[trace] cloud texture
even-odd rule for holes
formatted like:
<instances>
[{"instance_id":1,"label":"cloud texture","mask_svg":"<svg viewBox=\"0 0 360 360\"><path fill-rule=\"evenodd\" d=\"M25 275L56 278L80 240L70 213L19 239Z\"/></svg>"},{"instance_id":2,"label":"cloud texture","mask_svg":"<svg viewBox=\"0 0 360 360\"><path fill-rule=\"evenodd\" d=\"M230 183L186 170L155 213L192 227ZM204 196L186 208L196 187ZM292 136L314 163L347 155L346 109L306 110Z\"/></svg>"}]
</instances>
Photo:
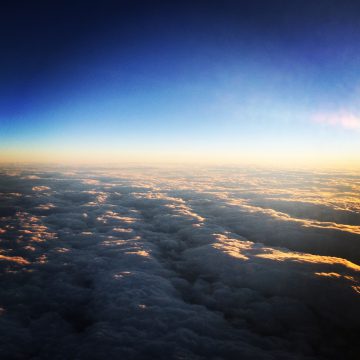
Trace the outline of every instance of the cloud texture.
<instances>
[{"instance_id":1,"label":"cloud texture","mask_svg":"<svg viewBox=\"0 0 360 360\"><path fill-rule=\"evenodd\" d=\"M292 172L284 173L229 169L185 170L133 169L27 169L7 168L0 172L0 280L0 358L5 359L328 359L355 359L359 354L358 338L360 327L360 207L359 203L360 177L353 174L337 174Z\"/></svg>"}]
</instances>

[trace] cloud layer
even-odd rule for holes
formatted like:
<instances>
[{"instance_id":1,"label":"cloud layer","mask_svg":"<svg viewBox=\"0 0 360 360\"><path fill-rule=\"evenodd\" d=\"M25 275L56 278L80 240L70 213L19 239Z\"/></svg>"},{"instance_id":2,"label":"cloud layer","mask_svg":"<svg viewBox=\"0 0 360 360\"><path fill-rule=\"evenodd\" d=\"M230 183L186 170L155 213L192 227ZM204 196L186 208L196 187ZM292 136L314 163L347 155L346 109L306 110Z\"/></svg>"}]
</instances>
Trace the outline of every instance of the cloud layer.
<instances>
[{"instance_id":1,"label":"cloud layer","mask_svg":"<svg viewBox=\"0 0 360 360\"><path fill-rule=\"evenodd\" d=\"M99 169L95 170L23 169L1 169L0 180L0 273L1 278L0 309L0 357L4 359L325 359L355 359L359 353L358 338L360 327L360 207L359 203L360 177L353 174L336 174L293 172L283 173L250 170L212 169L194 171L147 169Z\"/></svg>"}]
</instances>

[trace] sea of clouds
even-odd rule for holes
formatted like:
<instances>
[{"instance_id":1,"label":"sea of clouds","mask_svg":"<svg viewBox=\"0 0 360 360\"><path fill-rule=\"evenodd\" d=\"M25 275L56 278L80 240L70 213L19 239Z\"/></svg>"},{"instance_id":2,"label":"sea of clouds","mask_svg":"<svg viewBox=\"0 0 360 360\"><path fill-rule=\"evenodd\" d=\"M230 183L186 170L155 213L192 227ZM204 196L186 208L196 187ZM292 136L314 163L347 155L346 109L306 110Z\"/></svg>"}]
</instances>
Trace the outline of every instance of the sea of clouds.
<instances>
[{"instance_id":1,"label":"sea of clouds","mask_svg":"<svg viewBox=\"0 0 360 360\"><path fill-rule=\"evenodd\" d=\"M167 169L147 168L99 169L22 168L8 167L0 170L0 359L217 359L358 359L360 327L360 177L355 174L295 171L288 172L241 169Z\"/></svg>"}]
</instances>

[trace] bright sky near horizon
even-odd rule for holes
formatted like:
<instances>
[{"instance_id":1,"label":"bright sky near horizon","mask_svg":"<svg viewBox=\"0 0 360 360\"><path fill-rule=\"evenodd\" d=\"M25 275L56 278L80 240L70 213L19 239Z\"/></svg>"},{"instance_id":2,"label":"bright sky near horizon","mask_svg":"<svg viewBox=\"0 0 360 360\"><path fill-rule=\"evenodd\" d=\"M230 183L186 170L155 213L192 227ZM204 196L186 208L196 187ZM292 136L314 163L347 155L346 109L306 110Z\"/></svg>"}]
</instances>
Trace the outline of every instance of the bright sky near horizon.
<instances>
[{"instance_id":1,"label":"bright sky near horizon","mask_svg":"<svg viewBox=\"0 0 360 360\"><path fill-rule=\"evenodd\" d=\"M4 5L1 14L1 45L3 56L0 61L0 162L45 162L112 163L140 162L242 164L344 167L360 167L360 20L360 6L350 1L227 1L172 2L157 1L83 2L65 2L55 6L45 2Z\"/></svg>"}]
</instances>

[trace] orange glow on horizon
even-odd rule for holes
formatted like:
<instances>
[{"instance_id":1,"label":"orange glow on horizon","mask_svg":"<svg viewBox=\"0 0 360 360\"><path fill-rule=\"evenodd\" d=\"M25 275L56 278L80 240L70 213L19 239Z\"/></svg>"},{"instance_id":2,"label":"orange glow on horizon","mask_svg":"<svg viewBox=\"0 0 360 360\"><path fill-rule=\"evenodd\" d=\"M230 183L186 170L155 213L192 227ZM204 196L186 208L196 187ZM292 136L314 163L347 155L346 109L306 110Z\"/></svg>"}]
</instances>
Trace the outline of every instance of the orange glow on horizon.
<instances>
[{"instance_id":1,"label":"orange glow on horizon","mask_svg":"<svg viewBox=\"0 0 360 360\"><path fill-rule=\"evenodd\" d=\"M166 151L131 151L87 149L63 150L52 149L16 150L5 149L0 152L0 164L12 164L79 165L127 165L131 164L140 165L174 165L247 166L253 166L281 168L330 169L360 171L360 155L346 156L342 154L334 155L319 154L294 152L286 153L282 153L269 150L268 152L264 151L217 151L216 149L209 151L176 151L172 150Z\"/></svg>"}]
</instances>

